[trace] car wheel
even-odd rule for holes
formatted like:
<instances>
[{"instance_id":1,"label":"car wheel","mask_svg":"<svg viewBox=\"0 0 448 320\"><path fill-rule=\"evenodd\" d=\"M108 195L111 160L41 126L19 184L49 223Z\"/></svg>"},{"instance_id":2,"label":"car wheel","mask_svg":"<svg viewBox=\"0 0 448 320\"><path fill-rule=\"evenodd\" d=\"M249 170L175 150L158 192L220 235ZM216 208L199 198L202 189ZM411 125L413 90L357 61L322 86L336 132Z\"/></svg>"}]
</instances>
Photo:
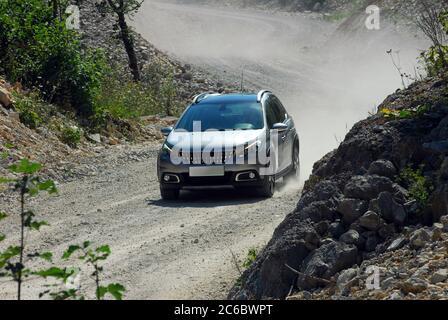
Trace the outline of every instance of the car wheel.
<instances>
[{"instance_id":1,"label":"car wheel","mask_svg":"<svg viewBox=\"0 0 448 320\"><path fill-rule=\"evenodd\" d=\"M287 177L288 179L288 181L300 181L300 162L299 151L297 147L294 148L292 163L293 166L291 171Z\"/></svg>"},{"instance_id":2,"label":"car wheel","mask_svg":"<svg viewBox=\"0 0 448 320\"><path fill-rule=\"evenodd\" d=\"M169 189L163 188L161 185L160 190L161 196L163 200L174 200L178 199L180 191L179 189Z\"/></svg>"},{"instance_id":3,"label":"car wheel","mask_svg":"<svg viewBox=\"0 0 448 320\"><path fill-rule=\"evenodd\" d=\"M264 178L263 186L259 188L258 189L258 193L261 197L270 198L274 195L275 191L275 180L274 176L268 176Z\"/></svg>"}]
</instances>

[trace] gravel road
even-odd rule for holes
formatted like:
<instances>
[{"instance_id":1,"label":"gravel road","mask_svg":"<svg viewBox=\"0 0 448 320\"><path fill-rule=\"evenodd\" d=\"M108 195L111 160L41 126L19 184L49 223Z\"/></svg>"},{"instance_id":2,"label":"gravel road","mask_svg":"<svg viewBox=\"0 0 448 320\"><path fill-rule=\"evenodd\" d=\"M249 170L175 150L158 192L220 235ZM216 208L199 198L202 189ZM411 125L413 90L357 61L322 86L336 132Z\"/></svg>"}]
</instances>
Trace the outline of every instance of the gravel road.
<instances>
[{"instance_id":1,"label":"gravel road","mask_svg":"<svg viewBox=\"0 0 448 320\"><path fill-rule=\"evenodd\" d=\"M128 289L126 299L208 299L225 298L229 288L239 276L232 259L232 251L241 261L245 258L249 249L262 247L269 239L274 229L294 207L299 197L299 188L295 186L282 187L272 199L265 200L230 191L184 192L179 201L169 202L160 199L155 168L158 145L148 144L135 146L118 146L99 152L96 157L84 161L92 170L89 175L59 186L60 195L34 200L31 206L39 217L48 221L50 225L39 232L30 234L27 238L29 254L37 250L55 252L55 264L63 264L59 258L68 245L89 240L98 245L109 243L113 252L105 267L105 282L121 282ZM44 281L31 278L25 282L25 298L36 299ZM10 217L5 229L0 230L8 235L8 240L5 244L14 244L18 230L13 227L16 217ZM1 280L0 298L14 298L14 287L12 283ZM90 289L94 286L85 270L81 275L82 288Z\"/></svg>"}]
</instances>

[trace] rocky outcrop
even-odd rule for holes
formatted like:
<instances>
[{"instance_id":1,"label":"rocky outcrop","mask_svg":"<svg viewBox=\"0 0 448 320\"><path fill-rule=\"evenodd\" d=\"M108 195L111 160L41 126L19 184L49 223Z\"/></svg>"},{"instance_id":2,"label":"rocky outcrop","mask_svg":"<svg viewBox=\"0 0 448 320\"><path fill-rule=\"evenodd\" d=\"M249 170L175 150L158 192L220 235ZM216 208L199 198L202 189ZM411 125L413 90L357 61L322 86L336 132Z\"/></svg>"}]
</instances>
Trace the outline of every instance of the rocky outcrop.
<instances>
[{"instance_id":1,"label":"rocky outcrop","mask_svg":"<svg viewBox=\"0 0 448 320\"><path fill-rule=\"evenodd\" d=\"M388 97L378 109L378 113L355 125L337 150L333 151L315 164L311 177L305 184L302 197L296 208L276 230L273 237L252 267L244 273L241 287L234 287L229 298L285 298L292 289L299 295L306 290L306 296L315 295L325 291L334 293L334 288L339 287L338 291L348 294L357 276L355 271L381 256L394 256L401 250L427 250L431 243L445 239L448 210L447 201L448 180L446 155L448 151L441 142L448 141L448 83L446 79L429 79L416 83L406 90L399 91ZM410 277L405 284L395 286L401 295L416 294L427 289L419 277ZM382 111L386 110L406 110L406 116L389 117ZM406 176L403 172L413 172L415 181ZM437 279L443 278L443 270L438 273Z\"/></svg>"}]
</instances>

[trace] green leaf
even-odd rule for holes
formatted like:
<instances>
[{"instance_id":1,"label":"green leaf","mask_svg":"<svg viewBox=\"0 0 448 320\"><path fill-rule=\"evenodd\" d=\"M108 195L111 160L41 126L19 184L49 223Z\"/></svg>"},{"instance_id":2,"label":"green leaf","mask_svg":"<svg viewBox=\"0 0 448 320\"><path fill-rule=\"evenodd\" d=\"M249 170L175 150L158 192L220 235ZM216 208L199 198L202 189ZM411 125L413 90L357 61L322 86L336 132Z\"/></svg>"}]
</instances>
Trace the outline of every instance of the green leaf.
<instances>
[{"instance_id":1,"label":"green leaf","mask_svg":"<svg viewBox=\"0 0 448 320\"><path fill-rule=\"evenodd\" d=\"M5 251L1 253L0 254L0 268L3 268L8 261L12 258L19 255L21 250L19 246L11 246Z\"/></svg>"},{"instance_id":2,"label":"green leaf","mask_svg":"<svg viewBox=\"0 0 448 320\"><path fill-rule=\"evenodd\" d=\"M66 260L71 257L72 254L81 249L81 247L77 245L70 245L68 249L63 253L62 259L64 259Z\"/></svg>"},{"instance_id":3,"label":"green leaf","mask_svg":"<svg viewBox=\"0 0 448 320\"><path fill-rule=\"evenodd\" d=\"M83 247L84 249L88 248L91 244L91 242L90 241L87 241L83 242Z\"/></svg>"},{"instance_id":4,"label":"green leaf","mask_svg":"<svg viewBox=\"0 0 448 320\"><path fill-rule=\"evenodd\" d=\"M57 193L57 189L55 184L54 181L50 180L48 180L41 183L39 183L35 186L41 191L46 191L51 194Z\"/></svg>"},{"instance_id":5,"label":"green leaf","mask_svg":"<svg viewBox=\"0 0 448 320\"><path fill-rule=\"evenodd\" d=\"M98 247L96 250L96 252L101 253L110 254L111 252L109 245L105 245Z\"/></svg>"},{"instance_id":6,"label":"green leaf","mask_svg":"<svg viewBox=\"0 0 448 320\"><path fill-rule=\"evenodd\" d=\"M6 143L4 144L5 148L9 149L13 149L15 146L13 144L9 143Z\"/></svg>"},{"instance_id":7,"label":"green leaf","mask_svg":"<svg viewBox=\"0 0 448 320\"><path fill-rule=\"evenodd\" d=\"M44 278L53 277L51 278L61 279L64 281L74 273L74 271L68 272L67 273L66 269L62 269L57 267L52 267L48 269L35 272L33 274Z\"/></svg>"},{"instance_id":8,"label":"green leaf","mask_svg":"<svg viewBox=\"0 0 448 320\"><path fill-rule=\"evenodd\" d=\"M107 292L108 292L108 288L103 286L99 286L96 291L96 295L99 300L103 299Z\"/></svg>"},{"instance_id":9,"label":"green leaf","mask_svg":"<svg viewBox=\"0 0 448 320\"><path fill-rule=\"evenodd\" d=\"M50 252L43 252L45 253L40 253L39 256L41 258L44 260L49 261L47 262L52 262L52 260L53 254Z\"/></svg>"},{"instance_id":10,"label":"green leaf","mask_svg":"<svg viewBox=\"0 0 448 320\"><path fill-rule=\"evenodd\" d=\"M2 177L0 177L0 184L6 184L14 182L16 182L16 180L15 179L11 179Z\"/></svg>"},{"instance_id":11,"label":"green leaf","mask_svg":"<svg viewBox=\"0 0 448 320\"><path fill-rule=\"evenodd\" d=\"M48 222L44 221L32 221L30 225L29 226L30 229L34 230L39 231L42 226L49 226Z\"/></svg>"},{"instance_id":12,"label":"green leaf","mask_svg":"<svg viewBox=\"0 0 448 320\"><path fill-rule=\"evenodd\" d=\"M8 215L6 213L2 212L0 212L0 221L8 217Z\"/></svg>"},{"instance_id":13,"label":"green leaf","mask_svg":"<svg viewBox=\"0 0 448 320\"><path fill-rule=\"evenodd\" d=\"M29 160L25 158L20 161L19 164L15 164L10 166L9 168L11 172L18 173L29 174L33 174L39 171L42 167L42 165L38 163L33 163L29 161Z\"/></svg>"},{"instance_id":14,"label":"green leaf","mask_svg":"<svg viewBox=\"0 0 448 320\"><path fill-rule=\"evenodd\" d=\"M113 283L115 284L109 284L107 288L108 292L117 300L122 300L123 296L123 293L126 291L124 286L118 283Z\"/></svg>"}]
</instances>

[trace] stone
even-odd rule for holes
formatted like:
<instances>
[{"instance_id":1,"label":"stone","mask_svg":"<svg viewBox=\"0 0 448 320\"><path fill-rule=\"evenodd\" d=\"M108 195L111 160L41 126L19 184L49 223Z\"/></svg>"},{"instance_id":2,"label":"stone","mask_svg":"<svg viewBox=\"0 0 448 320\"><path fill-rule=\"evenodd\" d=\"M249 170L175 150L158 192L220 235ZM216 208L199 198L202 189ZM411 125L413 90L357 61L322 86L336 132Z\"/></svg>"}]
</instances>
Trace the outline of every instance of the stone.
<instances>
[{"instance_id":1,"label":"stone","mask_svg":"<svg viewBox=\"0 0 448 320\"><path fill-rule=\"evenodd\" d=\"M343 223L339 222L333 222L335 223L331 223L328 230L331 236L336 239L340 239L339 238L345 231L345 229Z\"/></svg>"},{"instance_id":2,"label":"stone","mask_svg":"<svg viewBox=\"0 0 448 320\"><path fill-rule=\"evenodd\" d=\"M372 234L367 237L364 246L364 250L367 252L374 252L379 242L378 238L376 235Z\"/></svg>"},{"instance_id":3,"label":"stone","mask_svg":"<svg viewBox=\"0 0 448 320\"><path fill-rule=\"evenodd\" d=\"M383 239L388 239L394 236L395 234L395 225L391 223L392 224L387 224L382 226L378 231L378 235Z\"/></svg>"},{"instance_id":4,"label":"stone","mask_svg":"<svg viewBox=\"0 0 448 320\"><path fill-rule=\"evenodd\" d=\"M407 214L403 206L397 203L393 198L392 194L389 192L381 192L378 198L378 212L381 216L383 218L388 221L393 222L400 226L405 224L407 218Z\"/></svg>"},{"instance_id":5,"label":"stone","mask_svg":"<svg viewBox=\"0 0 448 320\"><path fill-rule=\"evenodd\" d=\"M358 268L350 268L341 272L337 279L336 284L336 286L339 292L343 295L347 294L351 287L353 286L355 281L352 281L357 277L358 273Z\"/></svg>"},{"instance_id":6,"label":"stone","mask_svg":"<svg viewBox=\"0 0 448 320\"><path fill-rule=\"evenodd\" d=\"M357 199L346 199L348 198L341 200L338 205L337 211L341 213L343 217L344 222L348 223L352 223L355 221L367 210L368 204L366 201Z\"/></svg>"},{"instance_id":7,"label":"stone","mask_svg":"<svg viewBox=\"0 0 448 320\"><path fill-rule=\"evenodd\" d=\"M393 277L389 277L387 278L382 281L381 282L381 289L384 290L389 289L395 281L395 278Z\"/></svg>"},{"instance_id":8,"label":"stone","mask_svg":"<svg viewBox=\"0 0 448 320\"><path fill-rule=\"evenodd\" d=\"M327 283L321 282L317 279L329 279L338 272L351 267L356 264L357 261L358 251L356 247L352 245L348 245L340 242L332 242L318 248L309 255L304 261L301 268L302 275L299 275L297 281L297 285L300 290L308 290L327 285Z\"/></svg>"},{"instance_id":9,"label":"stone","mask_svg":"<svg viewBox=\"0 0 448 320\"><path fill-rule=\"evenodd\" d=\"M428 282L423 279L416 277L412 277L410 278L404 282L403 282L398 285L403 292L407 294L417 294L425 290L428 286Z\"/></svg>"},{"instance_id":10,"label":"stone","mask_svg":"<svg viewBox=\"0 0 448 320\"><path fill-rule=\"evenodd\" d=\"M360 242L360 234L355 230L349 230L340 237L339 241L344 242L344 243L358 246Z\"/></svg>"},{"instance_id":11,"label":"stone","mask_svg":"<svg viewBox=\"0 0 448 320\"><path fill-rule=\"evenodd\" d=\"M387 247L387 251L393 251L397 250L401 248L407 243L407 239L404 237L402 236L396 239Z\"/></svg>"},{"instance_id":12,"label":"stone","mask_svg":"<svg viewBox=\"0 0 448 320\"><path fill-rule=\"evenodd\" d=\"M317 233L321 236L325 235L326 234L328 230L330 225L328 221L324 220L326 221L321 221L317 223L314 227Z\"/></svg>"},{"instance_id":13,"label":"stone","mask_svg":"<svg viewBox=\"0 0 448 320\"><path fill-rule=\"evenodd\" d=\"M371 175L375 175L384 176L393 179L397 173L397 171L395 167L392 162L391 162L387 160L381 159L371 163L368 172Z\"/></svg>"},{"instance_id":14,"label":"stone","mask_svg":"<svg viewBox=\"0 0 448 320\"><path fill-rule=\"evenodd\" d=\"M390 295L388 299L391 300L401 300L403 299L403 295L400 293L402 292L396 291L394 292Z\"/></svg>"},{"instance_id":15,"label":"stone","mask_svg":"<svg viewBox=\"0 0 448 320\"><path fill-rule=\"evenodd\" d=\"M442 240L443 228L443 224L439 223L434 223L432 229L432 230L431 240L434 242Z\"/></svg>"},{"instance_id":16,"label":"stone","mask_svg":"<svg viewBox=\"0 0 448 320\"><path fill-rule=\"evenodd\" d=\"M13 100L11 94L6 88L0 87L0 104L2 104L5 108L9 108L13 103Z\"/></svg>"},{"instance_id":17,"label":"stone","mask_svg":"<svg viewBox=\"0 0 448 320\"><path fill-rule=\"evenodd\" d=\"M437 284L446 281L448 277L448 270L446 269L440 269L434 273L431 277L430 280L432 284Z\"/></svg>"},{"instance_id":18,"label":"stone","mask_svg":"<svg viewBox=\"0 0 448 320\"><path fill-rule=\"evenodd\" d=\"M359 220L359 224L363 227L369 230L374 231L378 230L383 223L383 222L380 216L376 213L372 211L367 211Z\"/></svg>"},{"instance_id":19,"label":"stone","mask_svg":"<svg viewBox=\"0 0 448 320\"><path fill-rule=\"evenodd\" d=\"M90 141L95 143L99 143L103 142L101 140L101 135L97 133L98 134L91 134L87 135L88 140L90 140Z\"/></svg>"},{"instance_id":20,"label":"stone","mask_svg":"<svg viewBox=\"0 0 448 320\"><path fill-rule=\"evenodd\" d=\"M440 217L440 222L443 226L443 230L444 232L448 232L448 215L447 215Z\"/></svg>"},{"instance_id":21,"label":"stone","mask_svg":"<svg viewBox=\"0 0 448 320\"><path fill-rule=\"evenodd\" d=\"M356 176L352 177L346 185L344 189L344 195L348 198L353 198L357 199L370 200L376 198L382 192L388 191L389 192L393 192L393 182L388 178L375 175L368 175L364 176Z\"/></svg>"},{"instance_id":22,"label":"stone","mask_svg":"<svg viewBox=\"0 0 448 320\"><path fill-rule=\"evenodd\" d=\"M431 241L431 237L428 231L424 229L420 229L418 230L417 230L411 235L410 240L410 245L415 249L419 249L425 246L427 242Z\"/></svg>"}]
</instances>

